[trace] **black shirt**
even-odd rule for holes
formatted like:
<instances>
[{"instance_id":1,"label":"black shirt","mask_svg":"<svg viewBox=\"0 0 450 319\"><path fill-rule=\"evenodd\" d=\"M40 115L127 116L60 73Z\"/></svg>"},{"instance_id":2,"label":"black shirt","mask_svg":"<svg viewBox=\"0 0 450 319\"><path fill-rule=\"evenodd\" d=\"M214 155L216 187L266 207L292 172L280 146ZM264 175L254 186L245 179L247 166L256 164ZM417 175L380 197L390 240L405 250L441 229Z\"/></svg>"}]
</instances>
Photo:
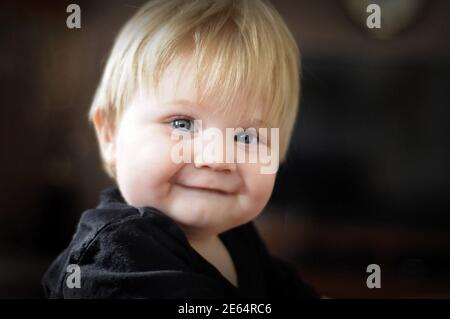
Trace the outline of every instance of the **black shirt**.
<instances>
[{"instance_id":1,"label":"black shirt","mask_svg":"<svg viewBox=\"0 0 450 319\"><path fill-rule=\"evenodd\" d=\"M252 221L222 233L218 235L232 256L238 279L238 288L233 285L210 263L192 248L181 228L170 218L160 211L152 207L133 207L126 203L117 187L110 187L101 192L99 205L94 209L87 210L82 215L70 245L53 261L42 280L46 297L51 298L237 298L319 298L318 294L301 280L296 270L284 261L270 255ZM67 278L73 272L66 267L71 264L79 265L81 284L78 288L66 284Z\"/></svg>"}]
</instances>

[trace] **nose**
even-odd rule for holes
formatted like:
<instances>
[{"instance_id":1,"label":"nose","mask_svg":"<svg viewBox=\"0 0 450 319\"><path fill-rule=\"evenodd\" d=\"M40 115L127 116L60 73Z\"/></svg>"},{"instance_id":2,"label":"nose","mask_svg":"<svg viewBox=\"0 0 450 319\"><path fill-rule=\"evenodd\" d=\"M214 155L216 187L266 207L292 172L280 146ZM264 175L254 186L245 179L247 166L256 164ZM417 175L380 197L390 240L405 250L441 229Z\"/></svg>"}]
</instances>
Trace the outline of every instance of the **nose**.
<instances>
[{"instance_id":1,"label":"nose","mask_svg":"<svg viewBox=\"0 0 450 319\"><path fill-rule=\"evenodd\" d=\"M203 159L198 157L199 156L195 156L194 165L197 168L201 168L206 167L204 168L209 168L215 171L226 172L232 172L236 171L236 164L234 163L219 162L208 160Z\"/></svg>"},{"instance_id":2,"label":"nose","mask_svg":"<svg viewBox=\"0 0 450 319\"><path fill-rule=\"evenodd\" d=\"M236 171L236 163L232 162L228 163L223 159L219 161L214 159L215 158L210 158L210 156L206 156L200 152L196 152L195 156L194 157L194 167L197 168L202 168L204 167L209 168L215 171L228 172L232 172Z\"/></svg>"},{"instance_id":3,"label":"nose","mask_svg":"<svg viewBox=\"0 0 450 319\"><path fill-rule=\"evenodd\" d=\"M199 150L198 148L194 150L194 156L193 162L195 168L209 168L215 171L228 173L236 171L236 164L234 161L230 162L226 162L226 143L224 142L221 156L213 156L221 149L215 149L216 153L208 150L214 150L214 145L206 143L200 139L196 141L203 144ZM213 141L209 143L214 143Z\"/></svg>"}]
</instances>

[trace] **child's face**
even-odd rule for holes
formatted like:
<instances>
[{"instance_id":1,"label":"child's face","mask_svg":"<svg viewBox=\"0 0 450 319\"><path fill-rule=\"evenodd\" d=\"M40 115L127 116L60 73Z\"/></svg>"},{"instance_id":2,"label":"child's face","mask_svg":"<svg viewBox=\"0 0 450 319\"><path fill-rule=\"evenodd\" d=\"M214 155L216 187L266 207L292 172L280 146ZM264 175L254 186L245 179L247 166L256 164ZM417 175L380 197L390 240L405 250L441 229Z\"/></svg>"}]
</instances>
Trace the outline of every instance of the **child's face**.
<instances>
[{"instance_id":1,"label":"child's face","mask_svg":"<svg viewBox=\"0 0 450 319\"><path fill-rule=\"evenodd\" d=\"M261 163L231 163L203 162L194 155L191 163L176 163L171 156L173 146L179 142L171 138L172 131L181 123L185 125L191 120L201 120L203 129L214 127L225 133L225 128L236 128L259 127L251 124L251 118L239 122L234 114L212 113L212 100L204 107L194 105L190 106L170 103L177 100L196 101L195 74L189 63L185 63L183 68L171 65L162 77L158 96L152 93L137 96L124 113L117 132L115 148L116 174L119 187L125 199L129 204L137 207L152 206L159 209L178 223L189 236L200 236L217 234L244 223L256 217L265 206L273 190L276 174L260 174ZM186 119L175 124L174 119ZM182 72L177 86L178 72ZM245 107L244 103L234 107Z\"/></svg>"}]
</instances>

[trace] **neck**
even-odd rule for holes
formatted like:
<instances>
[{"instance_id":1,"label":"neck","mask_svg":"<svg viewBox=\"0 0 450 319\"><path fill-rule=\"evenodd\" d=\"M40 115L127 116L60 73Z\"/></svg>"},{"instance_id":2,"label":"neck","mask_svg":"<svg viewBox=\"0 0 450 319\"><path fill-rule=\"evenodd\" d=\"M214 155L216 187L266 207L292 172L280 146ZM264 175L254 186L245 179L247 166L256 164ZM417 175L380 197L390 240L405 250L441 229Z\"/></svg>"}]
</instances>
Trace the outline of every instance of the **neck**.
<instances>
[{"instance_id":1,"label":"neck","mask_svg":"<svg viewBox=\"0 0 450 319\"><path fill-rule=\"evenodd\" d=\"M181 227L184 232L187 239L191 246L197 250L200 250L205 249L208 247L212 247L217 244L220 240L218 234L215 232L209 232L202 230L196 230L184 227Z\"/></svg>"},{"instance_id":2,"label":"neck","mask_svg":"<svg viewBox=\"0 0 450 319\"><path fill-rule=\"evenodd\" d=\"M216 243L219 238L218 235L204 235L206 236L197 237L187 236L189 243L196 245L206 245L206 246L211 244Z\"/></svg>"},{"instance_id":3,"label":"neck","mask_svg":"<svg viewBox=\"0 0 450 319\"><path fill-rule=\"evenodd\" d=\"M206 233L185 233L187 238L187 239L191 245L209 245L215 243L219 238L217 234L213 233L214 234Z\"/></svg>"},{"instance_id":4,"label":"neck","mask_svg":"<svg viewBox=\"0 0 450 319\"><path fill-rule=\"evenodd\" d=\"M189 242L202 243L206 243L211 242L217 239L218 237L218 232L210 229L208 230L179 224L180 227L183 231L185 235Z\"/></svg>"}]
</instances>

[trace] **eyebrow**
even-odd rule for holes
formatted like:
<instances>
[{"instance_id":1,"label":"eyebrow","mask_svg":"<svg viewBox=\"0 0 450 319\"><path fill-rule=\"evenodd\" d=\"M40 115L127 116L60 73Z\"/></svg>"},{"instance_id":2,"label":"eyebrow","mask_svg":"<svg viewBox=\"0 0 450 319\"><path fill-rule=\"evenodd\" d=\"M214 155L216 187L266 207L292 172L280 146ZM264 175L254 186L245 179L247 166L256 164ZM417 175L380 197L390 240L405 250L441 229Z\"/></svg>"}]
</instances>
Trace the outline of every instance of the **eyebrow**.
<instances>
[{"instance_id":1,"label":"eyebrow","mask_svg":"<svg viewBox=\"0 0 450 319\"><path fill-rule=\"evenodd\" d=\"M192 109L199 106L202 107L200 103L184 99L180 99L171 101L165 102L160 104L165 105L175 105L184 106ZM270 127L269 123L266 121L262 119L258 118L254 118L246 121L244 122L248 125L244 125L247 127L261 126L262 127Z\"/></svg>"},{"instance_id":2,"label":"eyebrow","mask_svg":"<svg viewBox=\"0 0 450 319\"><path fill-rule=\"evenodd\" d=\"M179 99L177 100L170 101L166 102L160 104L165 105L178 105L190 107L201 106L199 103L191 101L184 99Z\"/></svg>"}]
</instances>

